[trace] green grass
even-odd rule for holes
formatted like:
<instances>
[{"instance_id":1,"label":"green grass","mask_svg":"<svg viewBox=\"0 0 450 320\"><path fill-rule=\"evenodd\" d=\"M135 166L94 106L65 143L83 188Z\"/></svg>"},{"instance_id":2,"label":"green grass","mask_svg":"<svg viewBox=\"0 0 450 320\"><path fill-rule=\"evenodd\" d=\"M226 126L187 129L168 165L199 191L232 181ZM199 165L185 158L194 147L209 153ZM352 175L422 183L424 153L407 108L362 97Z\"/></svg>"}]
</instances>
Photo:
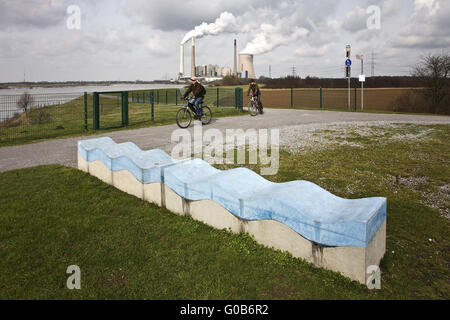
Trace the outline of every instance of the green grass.
<instances>
[{"instance_id":1,"label":"green grass","mask_svg":"<svg viewBox=\"0 0 450 320\"><path fill-rule=\"evenodd\" d=\"M32 110L27 114L22 114L11 120L0 124L0 147L7 146L38 142L42 140L78 136L84 136L120 130L125 130L171 124L176 123L175 117L177 112L181 105L173 106L158 104L154 105L154 121L151 121L151 104L129 103L129 125L126 127L122 127L121 112L118 96L111 94L108 99L104 94L100 98L100 130L94 131L92 125L92 98L89 96L88 117L88 131L84 131L84 98L82 97L67 103L57 106L50 106L39 109ZM244 114L232 107L223 108L211 107L213 118L233 116L240 116ZM39 112L46 114L48 118L41 123L31 120L37 118Z\"/></svg>"},{"instance_id":2,"label":"green grass","mask_svg":"<svg viewBox=\"0 0 450 320\"><path fill-rule=\"evenodd\" d=\"M77 170L54 165L11 171L0 174L0 257L2 269L0 273L0 299L297 299L450 299L450 222L427 201L450 181L450 126L420 126L406 125L393 128L374 128L372 139L358 132L347 132L347 138L363 147L341 146L309 151L301 154L281 152L279 174L266 178L278 182L302 179L314 182L339 196L350 198L384 196L388 198L387 227L387 252L381 264L382 289L373 291L336 273L317 268L288 254L262 247L246 234L237 235L211 228L186 216L179 216L119 191L95 178ZM67 267L73 264L81 267L81 290L65 289ZM392 139L399 133L415 134L427 131L422 139L400 140ZM332 138L336 136L330 130L316 133ZM259 166L249 166L258 172ZM233 166L218 166L225 169Z\"/></svg>"}]
</instances>

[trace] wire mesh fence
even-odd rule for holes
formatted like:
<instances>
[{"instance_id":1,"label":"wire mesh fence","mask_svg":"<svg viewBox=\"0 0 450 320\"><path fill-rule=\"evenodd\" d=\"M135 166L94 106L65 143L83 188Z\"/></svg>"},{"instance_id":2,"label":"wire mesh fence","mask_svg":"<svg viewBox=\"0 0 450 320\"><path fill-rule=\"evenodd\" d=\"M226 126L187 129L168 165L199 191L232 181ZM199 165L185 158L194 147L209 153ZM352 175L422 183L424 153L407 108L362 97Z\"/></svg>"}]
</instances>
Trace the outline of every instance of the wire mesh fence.
<instances>
[{"instance_id":1,"label":"wire mesh fence","mask_svg":"<svg viewBox=\"0 0 450 320\"><path fill-rule=\"evenodd\" d=\"M178 108L185 104L180 89L157 89L140 91L100 92L91 94L77 93L0 95L0 146L18 142L25 142L84 133L99 130L139 125L144 126L148 123L149 125L173 123ZM261 99L264 107L279 108L300 108L362 111L362 95L361 88L343 89L321 88L311 89L263 89ZM394 112L398 111L428 113L426 101L423 96L423 88L388 88L386 89L364 89L364 111L385 111ZM219 108L214 112L230 114L226 108L240 108L248 105L249 99L241 88L208 87L203 105Z\"/></svg>"},{"instance_id":2,"label":"wire mesh fence","mask_svg":"<svg viewBox=\"0 0 450 320\"><path fill-rule=\"evenodd\" d=\"M122 97L121 93L99 93L99 112L101 127L104 128L118 128L122 126Z\"/></svg>"},{"instance_id":3,"label":"wire mesh fence","mask_svg":"<svg viewBox=\"0 0 450 320\"><path fill-rule=\"evenodd\" d=\"M10 141L15 140L32 141L38 139L50 138L60 136L62 132L69 134L73 132L78 132L80 127L83 128L85 116L84 94L35 94L31 95L26 93L21 95L4 95L0 96L0 145L4 144Z\"/></svg>"},{"instance_id":4,"label":"wire mesh fence","mask_svg":"<svg viewBox=\"0 0 450 320\"><path fill-rule=\"evenodd\" d=\"M156 89L158 90L136 91L130 92L130 102L135 103L150 104L152 100L155 105L179 106L186 104L185 103L181 89ZM206 88L206 94L204 100L204 104L213 107L236 107L236 88L218 88L212 87L210 88Z\"/></svg>"},{"instance_id":5,"label":"wire mesh fence","mask_svg":"<svg viewBox=\"0 0 450 320\"><path fill-rule=\"evenodd\" d=\"M353 87L349 90L344 88L338 88L276 89L261 89L261 100L264 107L275 108L297 108L320 109L338 110L359 111L377 111L398 112L429 113L426 100L423 94L424 88L365 88L362 95L362 89ZM246 106L249 101L249 97L244 96L244 105Z\"/></svg>"}]
</instances>

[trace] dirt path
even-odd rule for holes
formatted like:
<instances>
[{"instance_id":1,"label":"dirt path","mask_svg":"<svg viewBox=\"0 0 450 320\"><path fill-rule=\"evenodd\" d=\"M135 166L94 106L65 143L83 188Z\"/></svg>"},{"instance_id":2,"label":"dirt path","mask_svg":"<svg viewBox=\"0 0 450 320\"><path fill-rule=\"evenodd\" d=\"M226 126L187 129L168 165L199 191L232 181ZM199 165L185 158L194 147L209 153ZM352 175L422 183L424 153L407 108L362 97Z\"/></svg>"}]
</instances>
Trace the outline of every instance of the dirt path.
<instances>
[{"instance_id":1,"label":"dirt path","mask_svg":"<svg viewBox=\"0 0 450 320\"><path fill-rule=\"evenodd\" d=\"M171 141L171 133L178 128L175 124L163 126L105 133L100 135L51 140L33 144L0 148L0 172L27 167L48 164L59 164L67 166L76 167L77 151L77 141L102 136L109 136L118 143L130 141L134 143L144 150L158 148L162 149L170 153ZM284 128L292 126L318 124L322 129L324 124L340 123L371 122L385 121L390 122L420 123L429 124L450 124L450 117L440 116L407 115L391 114L377 114L323 111L277 109L266 109L264 116L253 117L247 116L222 118L216 119L203 129L216 128L223 132L227 129L243 129ZM194 128L190 128L191 133Z\"/></svg>"}]
</instances>

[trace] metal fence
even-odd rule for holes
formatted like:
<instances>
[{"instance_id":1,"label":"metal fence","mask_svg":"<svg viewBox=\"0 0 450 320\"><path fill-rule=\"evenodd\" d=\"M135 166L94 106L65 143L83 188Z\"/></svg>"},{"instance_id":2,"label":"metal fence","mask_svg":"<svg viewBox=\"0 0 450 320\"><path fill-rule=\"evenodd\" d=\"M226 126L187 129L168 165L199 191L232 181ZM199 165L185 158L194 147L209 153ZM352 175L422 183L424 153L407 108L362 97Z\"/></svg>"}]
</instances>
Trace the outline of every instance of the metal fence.
<instances>
[{"instance_id":1,"label":"metal fence","mask_svg":"<svg viewBox=\"0 0 450 320\"><path fill-rule=\"evenodd\" d=\"M365 88L363 96L360 88L352 88L350 91L350 105L349 102L349 93L348 89L321 88L293 89L261 89L261 99L265 107L278 108L301 108L324 109L339 110L362 111L414 112L423 113L429 112L426 101L423 94L423 88ZM249 98L245 97L244 101L244 105L248 104Z\"/></svg>"},{"instance_id":2,"label":"metal fence","mask_svg":"<svg viewBox=\"0 0 450 320\"><path fill-rule=\"evenodd\" d=\"M161 89L157 90L109 92L59 94L38 94L6 95L0 96L0 146L21 142L26 142L49 138L80 134L103 129L116 128L145 123L154 124L172 123L178 107L185 104L179 89ZM350 93L350 109L348 101L348 89L314 88L312 89L279 89L275 90L263 89L261 98L264 106L274 108L303 108L359 111L362 109L360 88L353 88ZM391 88L387 89L364 89L364 111L398 111L427 113L427 104L420 88ZM249 99L244 93L242 88L230 88L208 87L204 104L213 107L227 107L240 108L247 106Z\"/></svg>"},{"instance_id":3,"label":"metal fence","mask_svg":"<svg viewBox=\"0 0 450 320\"><path fill-rule=\"evenodd\" d=\"M129 93L131 102L136 103L145 103L149 104L153 101L155 105L161 105L159 104L176 106L183 105L185 102L179 89L157 89L155 90L133 91ZM205 104L211 107L239 107L240 103L238 98L241 90L243 89L235 88L227 88L211 87L207 88L204 103Z\"/></svg>"},{"instance_id":4,"label":"metal fence","mask_svg":"<svg viewBox=\"0 0 450 320\"><path fill-rule=\"evenodd\" d=\"M6 95L0 96L0 147L18 142L30 142L42 139L81 134L87 132L114 128L118 128L147 123L152 124L157 123L164 124L174 120L177 110L177 106L181 107L185 103L178 88L159 90L105 92L61 94L36 94ZM226 88L208 88L204 103L212 107L242 107L242 89Z\"/></svg>"},{"instance_id":5,"label":"metal fence","mask_svg":"<svg viewBox=\"0 0 450 320\"><path fill-rule=\"evenodd\" d=\"M68 134L78 132L80 127L83 128L85 115L83 94L77 93L73 94L40 94L6 95L0 96L0 146L14 140L19 140L30 141L60 136L62 131Z\"/></svg>"}]
</instances>

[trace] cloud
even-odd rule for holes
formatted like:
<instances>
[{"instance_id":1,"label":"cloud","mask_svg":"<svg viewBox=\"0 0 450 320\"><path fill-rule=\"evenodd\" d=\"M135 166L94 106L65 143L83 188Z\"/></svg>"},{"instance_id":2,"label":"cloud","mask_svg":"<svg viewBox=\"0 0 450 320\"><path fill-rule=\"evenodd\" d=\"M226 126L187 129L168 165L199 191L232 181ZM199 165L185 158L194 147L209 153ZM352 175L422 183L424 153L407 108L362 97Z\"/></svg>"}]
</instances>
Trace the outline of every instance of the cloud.
<instances>
[{"instance_id":1,"label":"cloud","mask_svg":"<svg viewBox=\"0 0 450 320\"><path fill-rule=\"evenodd\" d=\"M246 46L242 51L242 53L251 54L261 54L269 52L283 45L287 45L295 42L300 39L305 38L309 34L309 30L304 28L298 27L291 28L285 25L283 21L280 21L276 24L261 24L260 29L254 37L252 41L246 45Z\"/></svg>"},{"instance_id":2,"label":"cloud","mask_svg":"<svg viewBox=\"0 0 450 320\"><path fill-rule=\"evenodd\" d=\"M273 7L279 4L270 0L233 0L221 1L199 0L194 1L178 0L153 1L143 0L134 0L127 2L125 12L129 18L138 23L151 26L154 29L165 31L191 30L195 27L206 21L211 21L213 17L217 17L223 12L227 12L238 15L247 10L251 11L263 7Z\"/></svg>"},{"instance_id":3,"label":"cloud","mask_svg":"<svg viewBox=\"0 0 450 320\"><path fill-rule=\"evenodd\" d=\"M357 8L347 13L344 20L342 27L346 30L352 32L356 32L362 30L367 29L367 19L368 17L365 9L358 7Z\"/></svg>"},{"instance_id":4,"label":"cloud","mask_svg":"<svg viewBox=\"0 0 450 320\"><path fill-rule=\"evenodd\" d=\"M328 43L317 46L309 45L311 44L306 44L300 47L295 50L295 54L301 57L308 57L310 58L315 57L313 58L322 57L328 53L331 48L335 47L336 44L333 42L329 43Z\"/></svg>"},{"instance_id":5,"label":"cloud","mask_svg":"<svg viewBox=\"0 0 450 320\"><path fill-rule=\"evenodd\" d=\"M7 29L16 28L44 28L62 23L67 18L66 11L67 5L65 5L63 1L47 0L29 0L25 1L21 0L2 0L0 3L0 26Z\"/></svg>"},{"instance_id":6,"label":"cloud","mask_svg":"<svg viewBox=\"0 0 450 320\"><path fill-rule=\"evenodd\" d=\"M394 37L392 42L395 47L404 48L412 48L425 50L428 49L450 48L450 18L450 2L446 0L414 0L414 9L411 14L407 24L401 27L398 36Z\"/></svg>"}]
</instances>

